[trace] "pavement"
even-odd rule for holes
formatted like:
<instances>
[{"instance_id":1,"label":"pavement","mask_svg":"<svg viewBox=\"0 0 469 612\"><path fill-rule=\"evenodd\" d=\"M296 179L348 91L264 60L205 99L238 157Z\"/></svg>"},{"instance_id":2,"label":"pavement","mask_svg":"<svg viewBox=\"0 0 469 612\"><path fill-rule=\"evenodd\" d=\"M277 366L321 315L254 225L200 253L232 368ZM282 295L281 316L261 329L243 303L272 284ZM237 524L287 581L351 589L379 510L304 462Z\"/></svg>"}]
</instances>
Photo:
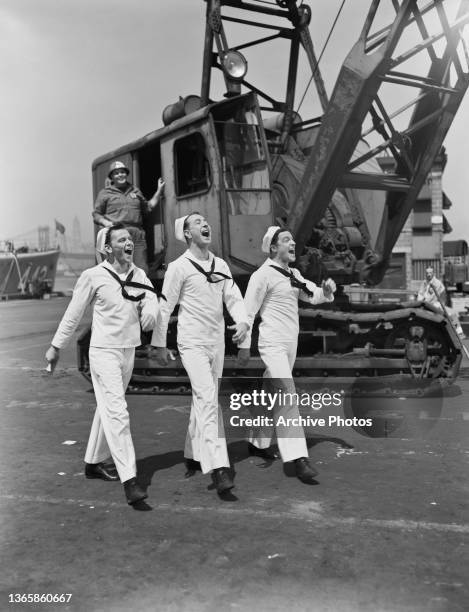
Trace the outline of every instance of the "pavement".
<instances>
[{"instance_id":1,"label":"pavement","mask_svg":"<svg viewBox=\"0 0 469 612\"><path fill-rule=\"evenodd\" d=\"M95 404L90 384L76 371L76 349L74 343L64 351L54 376L45 373L43 356L68 301L67 297L48 300L0 303L1 451L0 532L2 571L0 575L0 610L175 611L249 610L335 612L460 612L468 610L469 584L467 575L469 538L468 506L469 422L469 381L467 357L457 384L433 409L427 402L419 412L421 419L412 429L398 429L385 438L369 437L350 427L316 427L307 430L311 463L320 471L315 485L304 485L280 463L249 457L245 443L234 435L229 437L229 452L236 474L234 494L220 500L206 475L184 478L183 449L190 397L128 395L132 433L137 453L139 478L150 496L138 511L127 506L120 483L84 479L83 457ZM71 594L66 603L9 603L14 594Z\"/></svg>"}]
</instances>

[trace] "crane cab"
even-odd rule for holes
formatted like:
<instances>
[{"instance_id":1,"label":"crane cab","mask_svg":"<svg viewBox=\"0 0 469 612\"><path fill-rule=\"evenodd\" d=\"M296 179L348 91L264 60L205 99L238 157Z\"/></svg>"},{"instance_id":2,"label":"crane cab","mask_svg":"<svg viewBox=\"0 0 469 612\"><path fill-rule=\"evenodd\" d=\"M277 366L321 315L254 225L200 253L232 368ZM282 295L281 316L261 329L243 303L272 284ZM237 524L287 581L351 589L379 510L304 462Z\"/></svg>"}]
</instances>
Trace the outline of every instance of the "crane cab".
<instances>
[{"instance_id":1,"label":"crane cab","mask_svg":"<svg viewBox=\"0 0 469 612\"><path fill-rule=\"evenodd\" d=\"M159 175L165 180L164 198L146 219L145 225L147 241L150 276L154 281L163 276L164 265L178 257L186 248L174 238L174 219L196 211L205 216L212 229L212 252L228 260L234 275L249 275L264 259L260 249L262 237L267 227L273 223L271 171L266 139L255 94L249 93L206 106L174 120L166 126L146 136L97 159L93 164L93 178L94 198L105 185L110 162L117 160L123 161L130 170L128 181L139 187L146 198L150 199L156 189Z\"/></svg>"}]
</instances>

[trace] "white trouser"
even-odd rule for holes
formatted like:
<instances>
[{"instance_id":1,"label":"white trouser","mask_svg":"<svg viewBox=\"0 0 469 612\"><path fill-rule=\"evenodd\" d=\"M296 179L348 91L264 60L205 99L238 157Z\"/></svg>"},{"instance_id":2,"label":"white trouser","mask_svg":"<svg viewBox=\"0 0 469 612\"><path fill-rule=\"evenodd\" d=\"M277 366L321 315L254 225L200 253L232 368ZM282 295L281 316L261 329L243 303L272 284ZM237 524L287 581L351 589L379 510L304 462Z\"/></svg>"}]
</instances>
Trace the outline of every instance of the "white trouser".
<instances>
[{"instance_id":1,"label":"white trouser","mask_svg":"<svg viewBox=\"0 0 469 612\"><path fill-rule=\"evenodd\" d=\"M295 393L296 389L293 380L292 371L296 356L297 342L286 342L268 346L264 345L258 347L260 356L266 367L264 378L274 379L274 389L268 389L274 392L280 390L285 393ZM277 432L277 441L281 457L284 462L291 461L298 458L308 456L308 452L303 427L299 426L281 427L277 429L273 426L263 426L251 429L248 440L258 448L268 448L272 443L274 435ZM300 417L297 403L293 402L277 402L272 411L263 413L276 423L279 417L298 419Z\"/></svg>"},{"instance_id":2,"label":"white trouser","mask_svg":"<svg viewBox=\"0 0 469 612\"><path fill-rule=\"evenodd\" d=\"M224 359L224 342L216 345L204 346L189 346L178 345L181 361L190 379L192 390L192 397L190 417L185 444L184 456L200 462L203 474L220 467L229 467L229 462L224 431L223 416L218 401L218 379L222 376Z\"/></svg>"},{"instance_id":3,"label":"white trouser","mask_svg":"<svg viewBox=\"0 0 469 612\"><path fill-rule=\"evenodd\" d=\"M97 405L91 429L85 456L85 462L95 464L103 461L111 455L116 466L121 483L136 476L136 458L130 430L129 417L125 395L126 388L130 380L134 364L135 348L114 348L110 349L90 347L89 352L90 368L96 401Z\"/></svg>"}]
</instances>

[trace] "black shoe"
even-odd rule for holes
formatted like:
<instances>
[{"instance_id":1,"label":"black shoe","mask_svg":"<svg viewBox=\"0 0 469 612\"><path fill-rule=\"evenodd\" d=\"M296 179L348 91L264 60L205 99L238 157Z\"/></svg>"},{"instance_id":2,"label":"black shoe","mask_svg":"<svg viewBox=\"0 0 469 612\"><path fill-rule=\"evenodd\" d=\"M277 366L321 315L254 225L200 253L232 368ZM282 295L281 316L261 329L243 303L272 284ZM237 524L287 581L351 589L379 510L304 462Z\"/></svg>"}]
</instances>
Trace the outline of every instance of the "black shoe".
<instances>
[{"instance_id":1,"label":"black shoe","mask_svg":"<svg viewBox=\"0 0 469 612\"><path fill-rule=\"evenodd\" d=\"M311 483L315 481L315 478L319 473L311 466L307 457L302 457L295 460L296 475L302 482L307 483Z\"/></svg>"},{"instance_id":2,"label":"black shoe","mask_svg":"<svg viewBox=\"0 0 469 612\"><path fill-rule=\"evenodd\" d=\"M269 461L273 461L279 458L277 453L270 448L261 449L252 444L253 443L248 442L248 451L250 456L257 456Z\"/></svg>"},{"instance_id":3,"label":"black shoe","mask_svg":"<svg viewBox=\"0 0 469 612\"><path fill-rule=\"evenodd\" d=\"M101 463L93 464L85 463L85 474L86 478L91 479L102 479L108 481L118 481L119 479L118 475L115 469L111 468L110 466L106 466L102 461Z\"/></svg>"},{"instance_id":4,"label":"black shoe","mask_svg":"<svg viewBox=\"0 0 469 612\"><path fill-rule=\"evenodd\" d=\"M202 471L200 462L190 458L185 458L184 462L185 464L186 469L185 476L187 478L191 477L195 475L196 471Z\"/></svg>"},{"instance_id":5,"label":"black shoe","mask_svg":"<svg viewBox=\"0 0 469 612\"><path fill-rule=\"evenodd\" d=\"M222 494L234 487L234 483L229 472L228 468L218 468L213 470L212 475L212 479L215 485L218 494Z\"/></svg>"},{"instance_id":6,"label":"black shoe","mask_svg":"<svg viewBox=\"0 0 469 612\"><path fill-rule=\"evenodd\" d=\"M123 483L125 493L128 505L131 505L136 503L147 498L148 496L139 486L135 478L131 478L133 479L128 480Z\"/></svg>"}]
</instances>

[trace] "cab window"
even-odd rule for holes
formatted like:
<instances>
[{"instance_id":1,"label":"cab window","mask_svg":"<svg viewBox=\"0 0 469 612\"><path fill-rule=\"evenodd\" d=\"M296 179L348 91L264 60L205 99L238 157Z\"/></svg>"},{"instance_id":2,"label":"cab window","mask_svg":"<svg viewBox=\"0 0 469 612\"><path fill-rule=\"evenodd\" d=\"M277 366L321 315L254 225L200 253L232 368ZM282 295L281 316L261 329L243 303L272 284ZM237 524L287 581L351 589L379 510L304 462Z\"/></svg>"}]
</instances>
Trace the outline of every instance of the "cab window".
<instances>
[{"instance_id":1,"label":"cab window","mask_svg":"<svg viewBox=\"0 0 469 612\"><path fill-rule=\"evenodd\" d=\"M178 197L185 196L208 190L210 186L210 167L206 152L206 143L201 133L197 132L176 140L174 148L176 179L176 194Z\"/></svg>"}]
</instances>

